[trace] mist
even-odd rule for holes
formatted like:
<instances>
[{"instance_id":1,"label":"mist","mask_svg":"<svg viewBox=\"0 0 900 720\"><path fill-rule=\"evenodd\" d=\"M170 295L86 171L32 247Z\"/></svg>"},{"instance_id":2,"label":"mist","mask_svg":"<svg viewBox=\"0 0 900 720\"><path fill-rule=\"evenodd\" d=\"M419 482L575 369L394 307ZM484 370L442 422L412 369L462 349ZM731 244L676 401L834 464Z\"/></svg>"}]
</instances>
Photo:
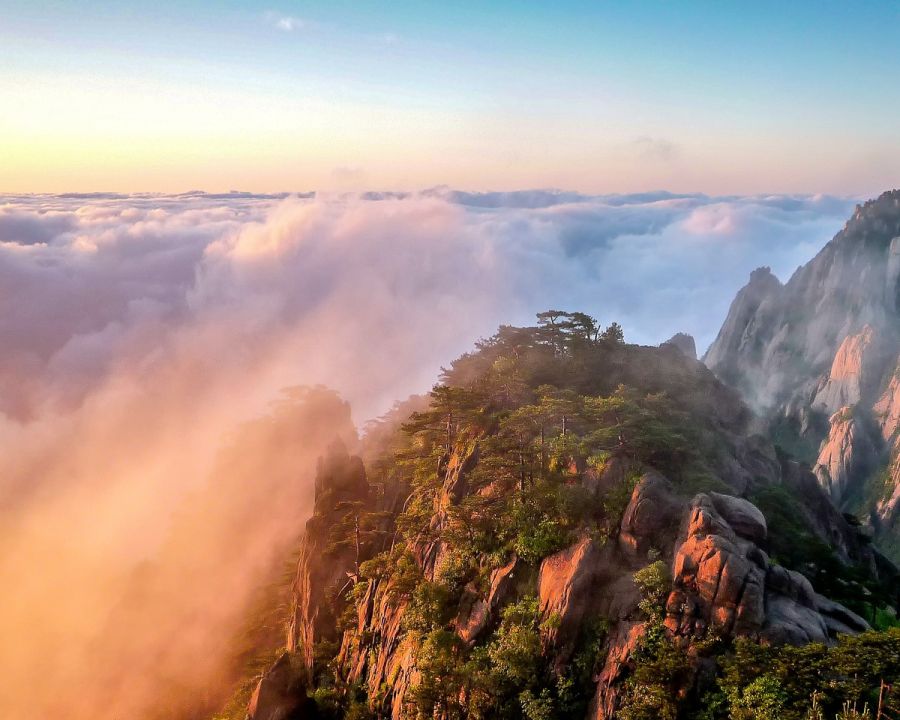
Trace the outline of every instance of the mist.
<instances>
[{"instance_id":1,"label":"mist","mask_svg":"<svg viewBox=\"0 0 900 720\"><path fill-rule=\"evenodd\" d=\"M444 365L501 324L530 324L535 312L552 307L589 312L602 323L621 322L629 342L658 343L678 331L694 333L701 351L711 342L734 294L757 265L769 265L783 281L836 233L855 200L822 196L713 197L659 193L599 197L549 191L476 194L440 189L428 192L331 196L180 195L0 196L0 575L0 677L0 716L10 719L44 717L102 720L181 717L216 706L227 689L242 619L295 543L310 512L315 459L335 437L353 448L360 425L411 393L427 391Z\"/></svg>"}]
</instances>

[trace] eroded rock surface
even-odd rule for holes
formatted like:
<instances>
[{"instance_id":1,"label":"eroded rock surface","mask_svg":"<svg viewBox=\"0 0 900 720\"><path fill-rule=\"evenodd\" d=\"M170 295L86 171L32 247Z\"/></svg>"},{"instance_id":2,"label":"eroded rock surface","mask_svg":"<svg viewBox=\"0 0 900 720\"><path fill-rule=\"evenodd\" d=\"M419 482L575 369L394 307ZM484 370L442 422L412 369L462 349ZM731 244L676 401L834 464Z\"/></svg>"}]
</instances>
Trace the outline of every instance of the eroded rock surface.
<instances>
[{"instance_id":1,"label":"eroded rock surface","mask_svg":"<svg viewBox=\"0 0 900 720\"><path fill-rule=\"evenodd\" d=\"M601 549L593 539L585 537L576 544L545 559L541 564L538 579L538 594L541 616L546 619L553 617L557 620L546 632L547 642L555 648L559 663L567 658L582 621L597 604L593 589L597 583L605 565Z\"/></svg>"},{"instance_id":2,"label":"eroded rock surface","mask_svg":"<svg viewBox=\"0 0 900 720\"><path fill-rule=\"evenodd\" d=\"M775 643L829 642L839 633L859 633L869 628L867 622L843 606L816 594L810 582L801 574L772 564L763 548L767 539L767 522L758 508L745 499L718 493L699 494L689 503L677 500L668 482L657 473L647 473L636 487L622 521L619 546L623 564L650 560L659 553L653 538L664 528L678 527L674 553L662 555L672 570L672 588L666 602L665 628L688 644L711 633L724 637L744 636ZM606 659L598 674L596 692L589 715L596 720L613 720L620 702L622 683L629 673L630 661L647 627L637 611L638 596L632 590L628 612L619 614L608 635ZM665 520L648 520L652 507L658 507ZM578 558L573 547L565 557ZM583 563L572 563L567 566L570 572ZM678 516L673 525L671 514Z\"/></svg>"},{"instance_id":3,"label":"eroded rock surface","mask_svg":"<svg viewBox=\"0 0 900 720\"><path fill-rule=\"evenodd\" d=\"M490 586L486 597L482 597L474 586L470 585L466 588L455 623L458 634L464 642L471 643L481 634L492 620L496 620L498 610L510 597L524 570L522 562L514 554L510 561L505 565L492 571L490 578Z\"/></svg>"},{"instance_id":4,"label":"eroded rock surface","mask_svg":"<svg viewBox=\"0 0 900 720\"><path fill-rule=\"evenodd\" d=\"M645 473L637 484L622 519L618 542L625 555L631 558L644 558L651 549L662 551L671 551L681 518L684 504L682 500L676 497L668 480L654 470Z\"/></svg>"},{"instance_id":5,"label":"eroded rock surface","mask_svg":"<svg viewBox=\"0 0 900 720\"><path fill-rule=\"evenodd\" d=\"M889 478L888 492L879 499L876 509L877 517L885 527L894 527L900 510L900 360L899 358L887 385L874 407L875 418L880 428L883 441L888 449L889 457L886 471ZM900 258L900 238L896 238L891 248L897 250L896 256Z\"/></svg>"},{"instance_id":6,"label":"eroded rock surface","mask_svg":"<svg viewBox=\"0 0 900 720\"><path fill-rule=\"evenodd\" d=\"M823 411L830 415L847 406L854 406L861 400L865 391L878 379L877 374L880 369L875 330L867 323L859 333L846 336L836 352L828 377L813 399L811 405L813 409Z\"/></svg>"},{"instance_id":7,"label":"eroded rock surface","mask_svg":"<svg viewBox=\"0 0 900 720\"><path fill-rule=\"evenodd\" d=\"M667 601L666 626L677 635L700 637L711 631L724 636L743 636L783 643L825 642L838 631L859 631L869 626L847 609L817 596L808 580L801 574L770 563L767 555L760 546L766 539L765 521L758 509L746 500L726 496L700 494L691 502L686 537L676 552L673 568L673 589Z\"/></svg>"},{"instance_id":8,"label":"eroded rock surface","mask_svg":"<svg viewBox=\"0 0 900 720\"><path fill-rule=\"evenodd\" d=\"M672 632L681 635L704 635L710 628L724 635L747 635L758 633L765 621L765 584L768 561L765 555L753 541L740 537L719 512L710 496L701 494L691 503L686 538L676 552L673 568L673 590L668 599L666 624Z\"/></svg>"},{"instance_id":9,"label":"eroded rock surface","mask_svg":"<svg viewBox=\"0 0 900 720\"><path fill-rule=\"evenodd\" d=\"M838 505L844 500L850 489L859 477L864 476L877 463L877 451L863 422L855 415L851 407L844 407L831 416L829 436L822 443L814 469L815 474L820 484Z\"/></svg>"},{"instance_id":10,"label":"eroded rock surface","mask_svg":"<svg viewBox=\"0 0 900 720\"><path fill-rule=\"evenodd\" d=\"M607 645L607 653L602 667L597 677L597 686L588 715L589 720L611 720L615 718L621 699L622 686L630 670L630 661L645 633L647 623L639 621L620 622L612 629Z\"/></svg>"},{"instance_id":11,"label":"eroded rock surface","mask_svg":"<svg viewBox=\"0 0 900 720\"><path fill-rule=\"evenodd\" d=\"M894 440L900 430L900 357L893 369L888 384L874 406L874 412L882 431L883 439L887 442Z\"/></svg>"},{"instance_id":12,"label":"eroded rock surface","mask_svg":"<svg viewBox=\"0 0 900 720\"><path fill-rule=\"evenodd\" d=\"M316 717L315 704L308 698L306 685L297 669L293 668L289 654L285 652L262 677L254 690L247 711L247 720L311 720Z\"/></svg>"}]
</instances>

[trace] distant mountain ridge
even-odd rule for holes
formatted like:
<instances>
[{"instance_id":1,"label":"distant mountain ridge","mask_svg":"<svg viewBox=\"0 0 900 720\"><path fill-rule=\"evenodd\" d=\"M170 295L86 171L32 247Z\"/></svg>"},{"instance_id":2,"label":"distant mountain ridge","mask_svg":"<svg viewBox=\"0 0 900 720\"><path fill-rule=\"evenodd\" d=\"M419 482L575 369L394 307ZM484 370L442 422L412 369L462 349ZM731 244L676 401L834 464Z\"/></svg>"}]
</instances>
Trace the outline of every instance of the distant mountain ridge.
<instances>
[{"instance_id":1,"label":"distant mountain ridge","mask_svg":"<svg viewBox=\"0 0 900 720\"><path fill-rule=\"evenodd\" d=\"M757 269L736 297L718 335L703 360L724 382L735 387L764 418L777 442L811 466L821 484L840 508L862 515L896 558L900 552L900 526L896 523L900 504L900 263L900 190L892 190L859 206L843 229L783 286L766 267Z\"/></svg>"}]
</instances>

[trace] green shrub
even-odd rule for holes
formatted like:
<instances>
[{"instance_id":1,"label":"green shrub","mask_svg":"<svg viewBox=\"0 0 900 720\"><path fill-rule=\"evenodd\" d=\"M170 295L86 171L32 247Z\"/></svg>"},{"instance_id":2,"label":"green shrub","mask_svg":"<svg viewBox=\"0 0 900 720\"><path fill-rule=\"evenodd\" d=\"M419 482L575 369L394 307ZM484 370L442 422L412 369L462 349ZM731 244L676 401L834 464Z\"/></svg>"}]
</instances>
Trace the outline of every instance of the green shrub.
<instances>
[{"instance_id":1,"label":"green shrub","mask_svg":"<svg viewBox=\"0 0 900 720\"><path fill-rule=\"evenodd\" d=\"M646 616L652 619L659 620L663 617L665 609L665 601L671 587L672 580L668 565L663 560L657 560L635 572L633 578L642 596L639 607Z\"/></svg>"},{"instance_id":2,"label":"green shrub","mask_svg":"<svg viewBox=\"0 0 900 720\"><path fill-rule=\"evenodd\" d=\"M782 720L784 709L788 696L778 679L765 673L743 687L733 687L727 695L730 709L729 720Z\"/></svg>"},{"instance_id":3,"label":"green shrub","mask_svg":"<svg viewBox=\"0 0 900 720\"><path fill-rule=\"evenodd\" d=\"M741 700L752 686L757 691L772 680L777 682L784 694L778 720L806 720L811 710L811 699L815 695L817 707L829 718L842 711L844 703L861 706L865 703L874 704L882 680L889 681L900 677L900 627L881 632L872 631L856 636L840 636L836 645L830 646L815 643L804 646L764 646L746 639L735 641L733 653L722 657L719 685L728 701L730 713L742 712Z\"/></svg>"},{"instance_id":4,"label":"green shrub","mask_svg":"<svg viewBox=\"0 0 900 720\"><path fill-rule=\"evenodd\" d=\"M426 633L441 628L447 624L451 618L454 608L451 602L451 596L447 586L437 582L422 581L414 590L404 613L402 622L405 630L413 632Z\"/></svg>"},{"instance_id":5,"label":"green shrub","mask_svg":"<svg viewBox=\"0 0 900 720\"><path fill-rule=\"evenodd\" d=\"M458 720L466 717L465 709L461 703L461 692L464 683L463 660L464 647L455 632L436 628L425 635L416 653L416 666L418 670L418 680L409 690L409 708L413 717L427 719L438 717L448 720Z\"/></svg>"},{"instance_id":6,"label":"green shrub","mask_svg":"<svg viewBox=\"0 0 900 720\"><path fill-rule=\"evenodd\" d=\"M680 642L669 637L661 621L658 617L648 622L645 632L632 659L635 668L625 683L622 704L619 715L622 720L677 720L680 705L679 691L690 678L690 665L684 648Z\"/></svg>"}]
</instances>

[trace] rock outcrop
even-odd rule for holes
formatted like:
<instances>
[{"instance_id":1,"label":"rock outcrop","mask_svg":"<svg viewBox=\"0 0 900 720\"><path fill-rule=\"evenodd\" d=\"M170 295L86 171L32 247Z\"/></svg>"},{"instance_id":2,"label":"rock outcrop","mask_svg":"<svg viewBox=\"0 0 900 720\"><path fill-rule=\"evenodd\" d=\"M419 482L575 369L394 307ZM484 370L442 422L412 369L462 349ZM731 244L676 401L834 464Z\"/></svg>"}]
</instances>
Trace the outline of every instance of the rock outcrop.
<instances>
[{"instance_id":1,"label":"rock outcrop","mask_svg":"<svg viewBox=\"0 0 900 720\"><path fill-rule=\"evenodd\" d=\"M875 419L880 428L882 440L889 449L890 456L885 471L888 480L886 490L878 500L875 510L879 522L886 528L894 528L900 513L900 357L897 362L886 387L874 406ZM899 237L892 245L892 249L900 249Z\"/></svg>"},{"instance_id":2,"label":"rock outcrop","mask_svg":"<svg viewBox=\"0 0 900 720\"><path fill-rule=\"evenodd\" d=\"M758 508L746 499L719 492L702 493L690 500L678 495L671 482L656 470L611 458L607 468L614 478L606 480L586 471L581 478L587 488L623 480L642 470L613 537L604 541L588 531L570 546L544 558L535 569L514 555L490 572L487 584L469 583L464 589L450 625L462 643L470 647L498 625L503 607L526 596L537 596L543 652L553 672L564 673L587 627L600 618L609 625L590 712L595 720L615 719L624 685L648 623L639 606L641 598L633 574L659 557L671 570L671 587L665 603L665 627L672 636L689 645L713 633L724 638L742 636L778 643L830 642L838 633L856 633L868 628L866 622L842 606L816 593L805 576L770 563L766 550L768 523ZM332 592L352 571L352 557L342 552L322 564L321 553L328 523L346 524L346 517L334 508L369 491L356 461L338 447L320 466L319 501L298 570L292 628L307 665L311 656L306 644L338 639L337 672L348 683L366 688L373 709L399 720L408 704L410 691L421 679L405 619L409 605L409 592L384 579L366 580L351 627L338 635L333 610L326 614L324 602L343 609L345 603ZM469 494L484 491L470 482L479 462L478 441L460 437L452 453L440 460L441 486L435 498L430 533L439 534L449 512ZM407 550L426 579L434 579L449 548L433 538L427 542L411 541ZM833 508L823 532L846 533L847 554L861 554L843 518ZM799 479L784 478L830 507L811 474L805 491ZM259 689L259 698L280 697L273 679ZM324 576L326 592L316 589ZM256 706L269 707L259 699Z\"/></svg>"},{"instance_id":3,"label":"rock outcrop","mask_svg":"<svg viewBox=\"0 0 900 720\"><path fill-rule=\"evenodd\" d=\"M662 346L667 347L674 347L687 357L693 360L697 360L697 352L694 337L688 334L679 332L663 343Z\"/></svg>"},{"instance_id":4,"label":"rock outcrop","mask_svg":"<svg viewBox=\"0 0 900 720\"><path fill-rule=\"evenodd\" d=\"M389 581L373 580L367 582L366 591L357 606L356 624L343 634L336 663L342 675L349 683L365 687L381 711L398 720L403 716L408 689L419 680L413 648L406 639L403 621L409 602L408 596ZM435 500L427 538L417 538L409 543L407 549L425 579L433 580L447 555L447 545L439 538L450 507L457 504L472 491L468 478L479 460L478 438L459 437L452 452L441 457L438 467L441 486ZM496 619L501 606L510 600L522 579L521 563L514 557L491 573L490 586L484 595L473 584L465 587L453 624L461 640L470 644Z\"/></svg>"},{"instance_id":5,"label":"rock outcrop","mask_svg":"<svg viewBox=\"0 0 900 720\"><path fill-rule=\"evenodd\" d=\"M815 601L816 609L824 621L829 635L833 637L842 634L854 635L866 631L870 627L868 622L842 605L834 602L821 595L815 594Z\"/></svg>"},{"instance_id":6,"label":"rock outcrop","mask_svg":"<svg viewBox=\"0 0 900 720\"><path fill-rule=\"evenodd\" d=\"M623 684L629 674L631 660L637 650L646 630L646 623L642 621L625 621L617 624L610 633L604 663L597 677L597 685L588 716L589 720L611 720L615 718L620 704Z\"/></svg>"},{"instance_id":7,"label":"rock outcrop","mask_svg":"<svg viewBox=\"0 0 900 720\"><path fill-rule=\"evenodd\" d=\"M737 535L758 545L762 545L766 540L768 531L766 519L760 510L748 500L719 493L711 492L709 497L715 509L733 530Z\"/></svg>"},{"instance_id":8,"label":"rock outcrop","mask_svg":"<svg viewBox=\"0 0 900 720\"><path fill-rule=\"evenodd\" d=\"M676 635L700 637L711 631L723 637L745 636L776 642L806 643L827 641L829 635L828 625L818 610L816 596L808 580L799 573L771 564L762 547L766 539L766 523L759 510L746 500L722 495L702 494L693 499L688 511L686 536L676 552L673 565L673 588L666 605L666 626Z\"/></svg>"},{"instance_id":9,"label":"rock outcrop","mask_svg":"<svg viewBox=\"0 0 900 720\"><path fill-rule=\"evenodd\" d=\"M543 618L555 618L556 622L546 632L547 641L553 647L558 666L563 664L569 657L582 622L595 605L596 599L594 595L598 580L604 568L601 549L593 539L587 536L574 545L546 558L541 564L537 585L540 611Z\"/></svg>"},{"instance_id":10,"label":"rock outcrop","mask_svg":"<svg viewBox=\"0 0 900 720\"><path fill-rule=\"evenodd\" d=\"M881 428L883 439L888 443L896 439L900 428L900 357L892 372L888 384L874 406L875 415Z\"/></svg>"},{"instance_id":11,"label":"rock outcrop","mask_svg":"<svg viewBox=\"0 0 900 720\"><path fill-rule=\"evenodd\" d=\"M657 539L661 528L671 528L674 514L677 519L673 552L660 554L671 569L672 585L665 605L665 625L671 634L689 643L711 634L726 638L742 636L775 643L829 642L839 633L857 633L869 628L866 622L846 608L817 594L805 576L771 563L763 547L767 538L767 522L758 508L745 499L718 493L701 493L687 503L677 497L668 482L657 473L649 473L637 484L623 518L618 540L621 555L616 562L620 568L645 563L660 552ZM633 590L629 597L630 605L610 630L605 661L598 674L597 688L590 716L596 720L611 720L616 717L622 684L647 625L637 611L638 596ZM557 556L554 567L556 575L577 576L583 581L610 575L608 557L603 565L585 563L584 541ZM648 507L659 507L666 521L645 523ZM565 603L556 603L555 608L567 608Z\"/></svg>"},{"instance_id":12,"label":"rock outcrop","mask_svg":"<svg viewBox=\"0 0 900 720\"><path fill-rule=\"evenodd\" d=\"M778 306L783 292L783 285L772 273L770 267L761 267L752 272L748 284L738 292L718 336L702 360L724 381L734 386L752 398L748 390L759 392L761 388L767 388L768 384L761 375L763 365L768 365L765 348L756 338L764 330L763 326Z\"/></svg>"},{"instance_id":13,"label":"rock outcrop","mask_svg":"<svg viewBox=\"0 0 900 720\"><path fill-rule=\"evenodd\" d=\"M842 408L855 406L878 380L878 374L883 364L878 356L876 331L867 323L860 332L845 337L836 353L827 379L812 400L811 407L831 415Z\"/></svg>"},{"instance_id":14,"label":"rock outcrop","mask_svg":"<svg viewBox=\"0 0 900 720\"><path fill-rule=\"evenodd\" d=\"M636 486L631 499L623 515L618 540L619 547L626 556L632 559L645 558L651 550L671 553L683 512L683 503L674 495L670 482L653 470L644 473Z\"/></svg>"},{"instance_id":15,"label":"rock outcrop","mask_svg":"<svg viewBox=\"0 0 900 720\"><path fill-rule=\"evenodd\" d=\"M514 556L491 572L487 587L480 589L472 583L465 588L452 624L463 643L471 644L497 623L502 606L528 594L536 594L543 623L542 639L552 667L561 672L566 668L585 626L597 617L611 621L603 666L598 670L596 696L592 711L597 718L613 718L632 655L644 630L633 573L658 556L671 565L674 577L667 621L673 633L689 638L701 637L712 627L728 635L744 634L798 643L804 637L827 640L830 626L853 628L849 613L836 604L830 605L831 626L817 613L815 595L802 576L772 568L759 544L766 541L766 523L758 509L746 500L719 493L700 495L690 503L677 495L669 481L653 469L646 469L635 487L613 542L599 543L589 535L543 560L535 573ZM391 717L400 718L406 702L406 692L419 681L414 654L405 638L404 621L408 601L388 583L372 581L358 604L355 626L344 633L338 663L348 682L363 684ZM442 465L455 486L457 461ZM437 502L436 517L446 510L446 499ZM430 554L417 556L428 568Z\"/></svg>"},{"instance_id":16,"label":"rock outcrop","mask_svg":"<svg viewBox=\"0 0 900 720\"><path fill-rule=\"evenodd\" d=\"M524 571L523 563L514 554L509 562L491 572L489 588L485 598L479 593L477 587L472 584L467 585L455 622L457 632L462 640L469 644L479 637L491 622L496 621L499 609L510 599Z\"/></svg>"},{"instance_id":17,"label":"rock outcrop","mask_svg":"<svg viewBox=\"0 0 900 720\"><path fill-rule=\"evenodd\" d=\"M407 601L398 595L390 585L375 581L369 584L362 600L359 604L356 625L344 634L337 662L339 669L348 682L365 687L373 701L376 697L381 708L393 718L401 719L407 691L418 677L412 646L404 641L403 617L406 611Z\"/></svg>"}]
</instances>

